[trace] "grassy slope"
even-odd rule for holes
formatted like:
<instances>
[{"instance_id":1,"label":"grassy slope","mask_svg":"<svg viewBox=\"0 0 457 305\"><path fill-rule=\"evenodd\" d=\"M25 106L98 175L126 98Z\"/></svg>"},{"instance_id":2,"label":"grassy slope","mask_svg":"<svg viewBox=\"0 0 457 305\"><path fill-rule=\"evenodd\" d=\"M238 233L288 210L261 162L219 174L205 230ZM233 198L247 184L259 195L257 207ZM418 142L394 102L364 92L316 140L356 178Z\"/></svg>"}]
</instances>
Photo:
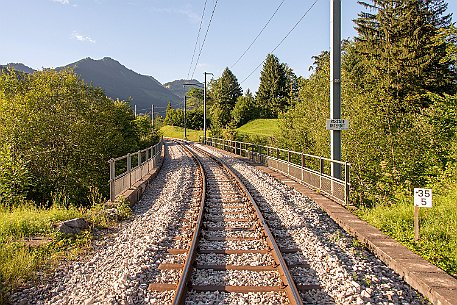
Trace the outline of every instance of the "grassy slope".
<instances>
[{"instance_id":1,"label":"grassy slope","mask_svg":"<svg viewBox=\"0 0 457 305\"><path fill-rule=\"evenodd\" d=\"M269 136L273 136L279 133L279 119L257 119L252 121L251 121L244 125L238 128L237 131L242 134L252 135Z\"/></svg>"},{"instance_id":2,"label":"grassy slope","mask_svg":"<svg viewBox=\"0 0 457 305\"><path fill-rule=\"evenodd\" d=\"M441 186L433 187L433 207L430 209L424 208L420 210L420 241L414 241L413 206L413 199L412 195L407 198L401 198L397 204L390 206L379 205L372 209L363 209L356 212L360 217L403 244L411 250L455 277L457 277L457 182L449 183L446 187Z\"/></svg>"},{"instance_id":3,"label":"grassy slope","mask_svg":"<svg viewBox=\"0 0 457 305\"><path fill-rule=\"evenodd\" d=\"M60 258L71 258L87 248L90 244L92 237L91 231L85 231L76 236L66 236L56 231L56 226L59 222L74 218L82 217L89 221L93 227L109 227L115 223L106 213L107 206L103 204L98 204L89 209L71 207L67 208L55 206L49 209L36 208L32 205L23 205L12 209L0 208L0 304L8 304L7 299L9 292L29 280L34 278L36 270L43 270L47 266L51 266ZM117 214L121 220L127 217L131 212L124 202L116 206ZM27 243L28 239L38 237L45 242L33 246Z\"/></svg>"},{"instance_id":4,"label":"grassy slope","mask_svg":"<svg viewBox=\"0 0 457 305\"><path fill-rule=\"evenodd\" d=\"M166 125L161 128L160 131L163 135L165 137L176 138L183 139L184 137L184 128L180 127ZM203 136L203 130L195 130L187 128L187 139L193 141L197 141L199 140L199 136Z\"/></svg>"}]
</instances>

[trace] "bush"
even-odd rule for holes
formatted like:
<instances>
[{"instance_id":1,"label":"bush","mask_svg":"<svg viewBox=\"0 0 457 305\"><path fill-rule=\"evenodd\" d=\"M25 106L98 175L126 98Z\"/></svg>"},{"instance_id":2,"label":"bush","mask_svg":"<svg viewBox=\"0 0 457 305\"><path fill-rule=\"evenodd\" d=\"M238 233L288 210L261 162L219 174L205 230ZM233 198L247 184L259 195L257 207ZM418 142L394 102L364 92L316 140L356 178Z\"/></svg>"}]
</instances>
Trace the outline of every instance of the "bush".
<instances>
[{"instance_id":1,"label":"bush","mask_svg":"<svg viewBox=\"0 0 457 305\"><path fill-rule=\"evenodd\" d=\"M9 147L5 144L0 147L0 205L7 206L13 206L21 204L27 196L27 192L32 183L31 175L30 174L25 163L18 158L15 158Z\"/></svg>"}]
</instances>

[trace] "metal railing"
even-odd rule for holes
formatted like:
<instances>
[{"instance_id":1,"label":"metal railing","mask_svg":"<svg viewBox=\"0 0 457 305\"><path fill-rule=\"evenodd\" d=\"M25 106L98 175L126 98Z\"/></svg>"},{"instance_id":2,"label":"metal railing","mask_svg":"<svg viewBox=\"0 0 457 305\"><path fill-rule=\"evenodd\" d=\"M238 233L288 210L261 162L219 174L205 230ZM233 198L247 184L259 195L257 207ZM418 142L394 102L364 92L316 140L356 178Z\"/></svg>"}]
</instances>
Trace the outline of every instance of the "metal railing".
<instances>
[{"instance_id":1,"label":"metal railing","mask_svg":"<svg viewBox=\"0 0 457 305\"><path fill-rule=\"evenodd\" d=\"M119 194L132 187L137 182L143 179L145 175L156 169L162 158L163 141L162 139L155 145L131 154L130 153L121 157L115 158L109 160L110 172L110 200L114 201ZM136 164L133 168L132 164Z\"/></svg>"},{"instance_id":2,"label":"metal railing","mask_svg":"<svg viewBox=\"0 0 457 305\"><path fill-rule=\"evenodd\" d=\"M284 149L244 142L228 140L217 138L207 138L205 144L225 150L250 159L258 163L263 164L297 180L337 202L344 205L349 205L350 183L350 163L344 162ZM332 178L331 171L331 166L340 166L342 179ZM202 142L202 137L199 141Z\"/></svg>"}]
</instances>

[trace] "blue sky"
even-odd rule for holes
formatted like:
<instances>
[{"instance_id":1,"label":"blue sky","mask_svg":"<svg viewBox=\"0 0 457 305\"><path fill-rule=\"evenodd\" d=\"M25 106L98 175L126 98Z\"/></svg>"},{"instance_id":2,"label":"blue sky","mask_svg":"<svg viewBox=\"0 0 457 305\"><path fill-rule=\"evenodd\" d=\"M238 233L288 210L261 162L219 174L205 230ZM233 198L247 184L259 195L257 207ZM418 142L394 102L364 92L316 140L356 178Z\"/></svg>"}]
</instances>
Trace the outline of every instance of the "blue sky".
<instances>
[{"instance_id":1,"label":"blue sky","mask_svg":"<svg viewBox=\"0 0 457 305\"><path fill-rule=\"evenodd\" d=\"M62 66L87 57L99 59L106 56L114 58L127 67L139 73L153 76L162 83L178 79L187 78L189 70L193 71L190 65L205 0L13 0L0 0L0 34L1 40L0 63L21 62L35 69ZM232 66L253 40L283 0L218 0L209 32L193 77L203 82L203 71L212 72L217 78L228 65L241 82L259 65L311 6L315 0L285 0L275 16L257 41L236 66ZM308 70L313 61L312 56L329 49L329 0L318 0L300 24L274 53L280 60L293 68L297 75L309 75ZM355 0L342 0L342 38L349 38L355 35L352 21L363 8ZM258 90L260 68L241 84L244 89ZM208 0L199 45L203 39L216 0ZM457 0L449 0L448 12L457 16Z\"/></svg>"}]
</instances>

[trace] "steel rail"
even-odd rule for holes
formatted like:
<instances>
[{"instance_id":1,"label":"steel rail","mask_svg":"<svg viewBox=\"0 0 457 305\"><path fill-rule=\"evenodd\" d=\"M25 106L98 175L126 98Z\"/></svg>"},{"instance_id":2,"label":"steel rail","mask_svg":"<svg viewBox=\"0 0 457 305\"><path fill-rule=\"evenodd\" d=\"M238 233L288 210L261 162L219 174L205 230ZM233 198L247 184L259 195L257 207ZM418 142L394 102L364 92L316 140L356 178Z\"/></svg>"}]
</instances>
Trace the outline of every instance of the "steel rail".
<instances>
[{"instance_id":1,"label":"steel rail","mask_svg":"<svg viewBox=\"0 0 457 305\"><path fill-rule=\"evenodd\" d=\"M202 177L202 189L200 207L199 215L198 216L196 226L189 249L187 253L187 257L186 261L184 265L183 271L180 277L172 303L175 305L184 304L186 293L188 289L187 285L190 279L192 271L192 267L196 257L197 253L198 241L201 231L204 209L206 198L206 178L204 170L202 165L200 161L196 156L190 149L183 145L179 142L176 142L179 144L185 149L196 163L197 164Z\"/></svg>"},{"instance_id":2,"label":"steel rail","mask_svg":"<svg viewBox=\"0 0 457 305\"><path fill-rule=\"evenodd\" d=\"M302 305L303 303L296 285L284 259L271 231L262 214L256 202L246 187L238 176L221 160L215 156L197 147L193 146L193 149L198 151L208 156L225 169L234 179L240 188L251 203L255 210L257 215L257 220L267 237L267 241L272 251L272 255L278 266L279 274L284 286L282 287L288 297L291 304L297 304Z\"/></svg>"}]
</instances>

